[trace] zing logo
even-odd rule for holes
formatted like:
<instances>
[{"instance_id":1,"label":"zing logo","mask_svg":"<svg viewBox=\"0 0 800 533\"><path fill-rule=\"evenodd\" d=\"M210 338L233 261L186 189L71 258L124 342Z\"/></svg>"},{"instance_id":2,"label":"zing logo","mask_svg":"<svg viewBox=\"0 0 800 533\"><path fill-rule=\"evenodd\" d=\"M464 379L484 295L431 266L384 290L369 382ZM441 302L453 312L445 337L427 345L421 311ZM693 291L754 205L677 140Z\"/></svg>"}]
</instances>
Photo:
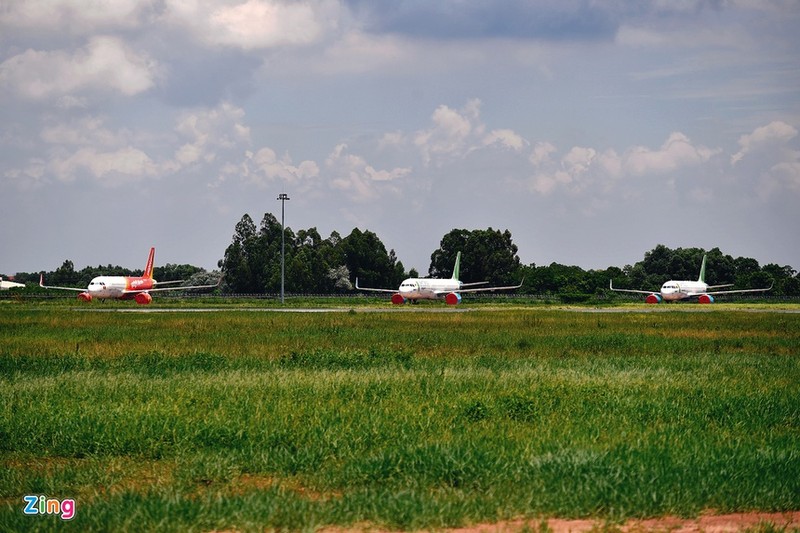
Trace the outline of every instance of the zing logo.
<instances>
[{"instance_id":1,"label":"zing logo","mask_svg":"<svg viewBox=\"0 0 800 533\"><path fill-rule=\"evenodd\" d=\"M47 498L43 495L27 495L23 497L26 505L22 512L27 515L48 515L52 514L59 515L62 520L71 520L75 514L75 501L71 499L60 500L52 498Z\"/></svg>"}]
</instances>

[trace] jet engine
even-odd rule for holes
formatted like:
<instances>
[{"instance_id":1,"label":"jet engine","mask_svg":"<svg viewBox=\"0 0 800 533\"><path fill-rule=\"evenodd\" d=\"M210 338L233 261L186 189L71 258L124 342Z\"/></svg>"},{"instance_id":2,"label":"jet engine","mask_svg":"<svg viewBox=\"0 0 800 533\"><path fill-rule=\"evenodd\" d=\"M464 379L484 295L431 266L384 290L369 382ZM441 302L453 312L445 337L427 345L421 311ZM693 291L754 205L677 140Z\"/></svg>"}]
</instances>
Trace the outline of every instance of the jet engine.
<instances>
[{"instance_id":1,"label":"jet engine","mask_svg":"<svg viewBox=\"0 0 800 533\"><path fill-rule=\"evenodd\" d=\"M446 304L451 305L457 305L461 302L461 298L460 294L454 292L450 292L452 293L448 293L445 297L445 300Z\"/></svg>"},{"instance_id":2,"label":"jet engine","mask_svg":"<svg viewBox=\"0 0 800 533\"><path fill-rule=\"evenodd\" d=\"M149 293L143 292L136 294L134 298L137 303L142 305L146 305L151 303L152 299L152 297Z\"/></svg>"},{"instance_id":3,"label":"jet engine","mask_svg":"<svg viewBox=\"0 0 800 533\"><path fill-rule=\"evenodd\" d=\"M392 295L391 300L393 304L400 305L404 303L405 299L400 293L396 293Z\"/></svg>"},{"instance_id":4,"label":"jet engine","mask_svg":"<svg viewBox=\"0 0 800 533\"><path fill-rule=\"evenodd\" d=\"M78 294L78 299L87 302L91 302L92 300L92 295L87 292L82 292Z\"/></svg>"},{"instance_id":5,"label":"jet engine","mask_svg":"<svg viewBox=\"0 0 800 533\"><path fill-rule=\"evenodd\" d=\"M658 294L654 294L647 295L645 302L649 304L657 304L662 302L662 297Z\"/></svg>"},{"instance_id":6,"label":"jet engine","mask_svg":"<svg viewBox=\"0 0 800 533\"><path fill-rule=\"evenodd\" d=\"M698 297L698 303L705 304L709 304L714 302L714 300L713 296L707 294L703 294Z\"/></svg>"}]
</instances>

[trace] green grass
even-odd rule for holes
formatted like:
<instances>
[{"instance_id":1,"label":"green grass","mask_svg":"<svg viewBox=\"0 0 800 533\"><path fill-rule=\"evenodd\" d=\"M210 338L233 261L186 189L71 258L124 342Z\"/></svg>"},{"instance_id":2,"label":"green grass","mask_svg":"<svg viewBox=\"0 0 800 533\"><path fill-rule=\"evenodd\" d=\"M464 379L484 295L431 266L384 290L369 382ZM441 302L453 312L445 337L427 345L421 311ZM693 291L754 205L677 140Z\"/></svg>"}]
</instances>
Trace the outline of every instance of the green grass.
<instances>
[{"instance_id":1,"label":"green grass","mask_svg":"<svg viewBox=\"0 0 800 533\"><path fill-rule=\"evenodd\" d=\"M234 311L144 314L94 313L13 305L0 308L0 531L28 529L125 530L312 529L326 525L404 529L439 528L525 516L590 517L608 521L667 515L695 516L702 511L800 510L800 314L748 313L716 307L709 313L666 312L590 314L545 309L479 310L468 313L357 313L297 314ZM24 494L76 499L75 520L22 515Z\"/></svg>"}]
</instances>

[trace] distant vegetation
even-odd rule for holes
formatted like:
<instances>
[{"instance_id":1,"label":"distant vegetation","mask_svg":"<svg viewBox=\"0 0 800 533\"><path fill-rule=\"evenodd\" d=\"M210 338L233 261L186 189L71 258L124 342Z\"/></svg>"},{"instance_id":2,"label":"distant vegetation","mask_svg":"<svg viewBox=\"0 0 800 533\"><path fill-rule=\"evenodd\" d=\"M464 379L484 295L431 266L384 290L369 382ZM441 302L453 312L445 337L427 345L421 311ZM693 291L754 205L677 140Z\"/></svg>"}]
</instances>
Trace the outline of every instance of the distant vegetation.
<instances>
[{"instance_id":1,"label":"distant vegetation","mask_svg":"<svg viewBox=\"0 0 800 533\"><path fill-rule=\"evenodd\" d=\"M457 251L462 251L461 278L463 282L488 281L493 284L510 284L524 279L524 286L516 293L559 296L562 300L580 301L605 293L611 278L617 287L656 290L668 279L697 279L703 254L708 253L706 280L709 284L735 284L736 288L765 287L774 282L770 296L800 297L800 279L797 271L790 266L773 264L760 265L756 259L726 255L720 249L682 248L672 249L660 244L644 254L644 259L633 265L611 266L603 270L585 270L581 267L552 263L548 265L522 265L510 232L489 228L485 230L454 229L442 237L439 248L432 252L428 276L450 277ZM285 291L298 294L331 294L352 292L355 277L365 286L396 288L404 278L420 276L414 269L407 271L393 250L386 247L374 232L355 228L345 238L335 231L324 239L315 228L296 231L286 227ZM281 225L274 215L266 213L258 227L246 213L235 227L232 242L225 250L218 265L225 277L222 291L227 293L272 294L280 292ZM96 275L138 275L142 272L109 265L74 270L73 262L67 259L60 268L46 274L48 284L83 287ZM155 276L160 282L205 275L204 269L188 265L167 265L155 268ZM38 284L39 273L17 273L14 280L24 283Z\"/></svg>"}]
</instances>

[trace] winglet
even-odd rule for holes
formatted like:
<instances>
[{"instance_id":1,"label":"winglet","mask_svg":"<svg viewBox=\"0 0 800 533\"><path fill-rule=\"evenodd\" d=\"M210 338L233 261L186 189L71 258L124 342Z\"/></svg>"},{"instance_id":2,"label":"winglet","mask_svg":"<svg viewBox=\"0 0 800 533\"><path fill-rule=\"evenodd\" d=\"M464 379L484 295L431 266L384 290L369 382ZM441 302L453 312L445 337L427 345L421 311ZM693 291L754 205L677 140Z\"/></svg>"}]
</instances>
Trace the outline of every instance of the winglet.
<instances>
[{"instance_id":1,"label":"winglet","mask_svg":"<svg viewBox=\"0 0 800 533\"><path fill-rule=\"evenodd\" d=\"M153 274L154 258L155 248L151 247L149 255L145 269L142 277L151 279L153 278Z\"/></svg>"},{"instance_id":2,"label":"winglet","mask_svg":"<svg viewBox=\"0 0 800 533\"><path fill-rule=\"evenodd\" d=\"M699 275L698 282L705 283L705 278L706 258L707 256L704 254Z\"/></svg>"},{"instance_id":3,"label":"winglet","mask_svg":"<svg viewBox=\"0 0 800 533\"><path fill-rule=\"evenodd\" d=\"M457 281L459 280L460 272L460 262L461 254L460 250L457 254L455 263L453 271L452 279Z\"/></svg>"},{"instance_id":4,"label":"winglet","mask_svg":"<svg viewBox=\"0 0 800 533\"><path fill-rule=\"evenodd\" d=\"M39 286L45 288L43 277L43 273L40 273L40 275Z\"/></svg>"}]
</instances>

